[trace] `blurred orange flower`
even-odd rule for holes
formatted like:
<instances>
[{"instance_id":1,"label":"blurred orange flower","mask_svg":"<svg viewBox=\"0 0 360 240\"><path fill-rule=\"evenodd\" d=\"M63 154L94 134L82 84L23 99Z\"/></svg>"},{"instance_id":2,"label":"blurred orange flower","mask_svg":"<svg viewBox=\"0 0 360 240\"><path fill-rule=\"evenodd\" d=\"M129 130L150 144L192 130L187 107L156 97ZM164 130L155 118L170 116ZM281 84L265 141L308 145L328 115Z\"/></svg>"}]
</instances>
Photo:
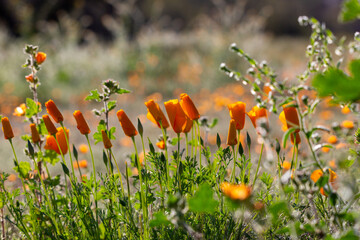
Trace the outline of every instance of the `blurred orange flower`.
<instances>
[{"instance_id":1,"label":"blurred orange flower","mask_svg":"<svg viewBox=\"0 0 360 240\"><path fill-rule=\"evenodd\" d=\"M328 143L332 144L336 144L337 142L338 141L336 136L334 135L330 135L327 140L328 142Z\"/></svg>"},{"instance_id":2,"label":"blurred orange flower","mask_svg":"<svg viewBox=\"0 0 360 240\"><path fill-rule=\"evenodd\" d=\"M33 74L28 74L30 75L25 76L25 78L28 82L33 83L34 81Z\"/></svg>"},{"instance_id":3,"label":"blurred orange flower","mask_svg":"<svg viewBox=\"0 0 360 240\"><path fill-rule=\"evenodd\" d=\"M13 114L15 116L24 116L25 114L26 109L26 105L23 103L21 104L19 105L21 106L16 107Z\"/></svg>"},{"instance_id":4,"label":"blurred orange flower","mask_svg":"<svg viewBox=\"0 0 360 240\"><path fill-rule=\"evenodd\" d=\"M157 147L163 150L164 148L165 150L165 144L164 140L162 140L156 143L156 145Z\"/></svg>"},{"instance_id":5,"label":"blurred orange flower","mask_svg":"<svg viewBox=\"0 0 360 240\"><path fill-rule=\"evenodd\" d=\"M38 64L42 64L46 59L46 55L47 57L46 53L42 52L38 52L35 56L35 59Z\"/></svg>"},{"instance_id":6,"label":"blurred orange flower","mask_svg":"<svg viewBox=\"0 0 360 240\"><path fill-rule=\"evenodd\" d=\"M341 125L341 126L345 128L350 129L354 128L354 122L349 120L344 120Z\"/></svg>"},{"instance_id":7,"label":"blurred orange flower","mask_svg":"<svg viewBox=\"0 0 360 240\"><path fill-rule=\"evenodd\" d=\"M254 106L247 114L249 117L252 123L255 128L257 127L257 123L258 119L263 118L268 118L267 116L267 112L265 108L259 108L258 106Z\"/></svg>"},{"instance_id":8,"label":"blurred orange flower","mask_svg":"<svg viewBox=\"0 0 360 240\"><path fill-rule=\"evenodd\" d=\"M227 182L223 182L220 187L220 188L224 195L225 195L233 200L238 200L243 201L250 197L251 193L251 187L248 186L244 184L231 184Z\"/></svg>"},{"instance_id":9,"label":"blurred orange flower","mask_svg":"<svg viewBox=\"0 0 360 240\"><path fill-rule=\"evenodd\" d=\"M285 160L282 164L282 168L286 171L290 169L291 167L291 163L289 161Z\"/></svg>"},{"instance_id":10,"label":"blurred orange flower","mask_svg":"<svg viewBox=\"0 0 360 240\"><path fill-rule=\"evenodd\" d=\"M342 108L341 111L343 114L349 114L351 111L349 107L347 106L346 106Z\"/></svg>"},{"instance_id":11,"label":"blurred orange flower","mask_svg":"<svg viewBox=\"0 0 360 240\"><path fill-rule=\"evenodd\" d=\"M323 175L323 171L320 169L314 170L310 177L313 182L316 183ZM337 177L337 174L329 168L330 176L329 180L330 184L334 187L334 184ZM327 196L325 193L323 188L321 188L320 191L322 195Z\"/></svg>"},{"instance_id":12,"label":"blurred orange flower","mask_svg":"<svg viewBox=\"0 0 360 240\"><path fill-rule=\"evenodd\" d=\"M81 153L85 153L84 154L88 152L89 149L87 144L82 144L79 146L79 150Z\"/></svg>"}]
</instances>

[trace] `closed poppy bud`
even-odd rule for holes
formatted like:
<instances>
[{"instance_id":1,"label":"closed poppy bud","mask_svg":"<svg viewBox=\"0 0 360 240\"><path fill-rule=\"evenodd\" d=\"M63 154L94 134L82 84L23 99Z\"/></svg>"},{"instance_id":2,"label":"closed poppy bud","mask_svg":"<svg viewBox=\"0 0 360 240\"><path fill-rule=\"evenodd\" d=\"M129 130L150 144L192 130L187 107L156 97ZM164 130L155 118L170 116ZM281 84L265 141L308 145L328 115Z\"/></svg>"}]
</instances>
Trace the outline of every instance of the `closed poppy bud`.
<instances>
[{"instance_id":1,"label":"closed poppy bud","mask_svg":"<svg viewBox=\"0 0 360 240\"><path fill-rule=\"evenodd\" d=\"M40 136L38 131L36 127L36 124L33 123L31 124L30 125L32 140L35 143L40 142Z\"/></svg>"},{"instance_id":2,"label":"closed poppy bud","mask_svg":"<svg viewBox=\"0 0 360 240\"><path fill-rule=\"evenodd\" d=\"M43 115L42 118L46 127L46 128L50 135L53 135L57 133L57 130L55 126L51 120L48 115Z\"/></svg>"},{"instance_id":3,"label":"closed poppy bud","mask_svg":"<svg viewBox=\"0 0 360 240\"><path fill-rule=\"evenodd\" d=\"M47 57L46 53L42 52L38 52L35 56L35 59L38 64L42 64L46 59L46 55Z\"/></svg>"},{"instance_id":4,"label":"closed poppy bud","mask_svg":"<svg viewBox=\"0 0 360 240\"><path fill-rule=\"evenodd\" d=\"M193 121L188 117L186 115L186 122L183 128L182 132L184 133L188 133L191 129L193 125Z\"/></svg>"},{"instance_id":5,"label":"closed poppy bud","mask_svg":"<svg viewBox=\"0 0 360 240\"><path fill-rule=\"evenodd\" d=\"M265 108L260 108L256 106L254 106L251 111L250 110L247 114L252 122L252 123L255 128L257 127L256 123L258 119L262 118L266 118L267 120L267 112Z\"/></svg>"},{"instance_id":6,"label":"closed poppy bud","mask_svg":"<svg viewBox=\"0 0 360 240\"><path fill-rule=\"evenodd\" d=\"M77 123L77 127L81 134L85 135L90 133L91 132L87 123L85 119L84 118L83 114L78 110L74 111L73 115Z\"/></svg>"},{"instance_id":7,"label":"closed poppy bud","mask_svg":"<svg viewBox=\"0 0 360 240\"><path fill-rule=\"evenodd\" d=\"M145 102L146 107L148 108L148 112L147 116L149 120L155 123L160 129L160 120L164 129L168 128L169 126L169 124L164 114L157 103L156 104L152 99L147 102Z\"/></svg>"},{"instance_id":8,"label":"closed poppy bud","mask_svg":"<svg viewBox=\"0 0 360 240\"><path fill-rule=\"evenodd\" d=\"M34 81L33 74L28 74L30 75L25 76L25 78L28 82L33 83Z\"/></svg>"},{"instance_id":9,"label":"closed poppy bud","mask_svg":"<svg viewBox=\"0 0 360 240\"><path fill-rule=\"evenodd\" d=\"M283 106L285 117L288 130L289 129L293 127L294 128L296 128L295 132L297 133L300 131L299 126L299 120L296 108L292 106L286 107L291 104L293 103L290 103L290 104Z\"/></svg>"},{"instance_id":10,"label":"closed poppy bud","mask_svg":"<svg viewBox=\"0 0 360 240\"><path fill-rule=\"evenodd\" d=\"M231 104L229 104L228 107L230 115L231 118L235 120L237 130L242 130L244 127L245 122L246 104L242 102L238 102Z\"/></svg>"},{"instance_id":11,"label":"closed poppy bud","mask_svg":"<svg viewBox=\"0 0 360 240\"><path fill-rule=\"evenodd\" d=\"M102 132L102 137L104 145L105 148L108 149L112 147L112 144L107 134L104 130L100 131Z\"/></svg>"},{"instance_id":12,"label":"closed poppy bud","mask_svg":"<svg viewBox=\"0 0 360 240\"><path fill-rule=\"evenodd\" d=\"M132 137L138 134L137 130L136 129L124 111L122 109L117 112L117 116L121 126L126 136L131 137Z\"/></svg>"},{"instance_id":13,"label":"closed poppy bud","mask_svg":"<svg viewBox=\"0 0 360 240\"><path fill-rule=\"evenodd\" d=\"M230 121L228 135L227 141L227 145L228 145L232 146L237 144L236 124L234 119L231 119Z\"/></svg>"},{"instance_id":14,"label":"closed poppy bud","mask_svg":"<svg viewBox=\"0 0 360 240\"><path fill-rule=\"evenodd\" d=\"M294 138L294 134L293 132L290 136L291 143L294 145L295 144L299 144L301 143L301 139L299 133L297 132L295 132L295 139ZM294 140L296 139L296 143Z\"/></svg>"},{"instance_id":15,"label":"closed poppy bud","mask_svg":"<svg viewBox=\"0 0 360 240\"><path fill-rule=\"evenodd\" d=\"M186 124L186 116L183 110L180 105L179 101L176 99L172 100L170 100L164 103L166 111L168 115L170 122L171 125L175 133L181 133L185 124Z\"/></svg>"},{"instance_id":16,"label":"closed poppy bud","mask_svg":"<svg viewBox=\"0 0 360 240\"><path fill-rule=\"evenodd\" d=\"M61 113L54 102L51 99L45 103L46 108L48 113L53 119L56 123L63 122L63 117Z\"/></svg>"},{"instance_id":17,"label":"closed poppy bud","mask_svg":"<svg viewBox=\"0 0 360 240\"><path fill-rule=\"evenodd\" d=\"M57 130L56 137L56 141L54 137L55 136L49 135L46 138L46 143L44 147L45 149L50 150L54 150L56 153L65 155L67 153L68 149L66 138L69 139L69 130L65 128L66 134L67 135L65 138L65 133L63 129L60 126ZM59 144L60 148L59 150L58 144ZM60 150L61 148L61 152Z\"/></svg>"},{"instance_id":18,"label":"closed poppy bud","mask_svg":"<svg viewBox=\"0 0 360 240\"><path fill-rule=\"evenodd\" d=\"M180 102L182 108L188 117L192 120L196 120L200 118L200 115L198 111L190 97L185 93L182 93L180 96L181 101Z\"/></svg>"},{"instance_id":19,"label":"closed poppy bud","mask_svg":"<svg viewBox=\"0 0 360 240\"><path fill-rule=\"evenodd\" d=\"M3 132L4 134L4 138L7 139L12 139L14 136L11 125L8 118L6 117L4 117L1 119Z\"/></svg>"}]
</instances>

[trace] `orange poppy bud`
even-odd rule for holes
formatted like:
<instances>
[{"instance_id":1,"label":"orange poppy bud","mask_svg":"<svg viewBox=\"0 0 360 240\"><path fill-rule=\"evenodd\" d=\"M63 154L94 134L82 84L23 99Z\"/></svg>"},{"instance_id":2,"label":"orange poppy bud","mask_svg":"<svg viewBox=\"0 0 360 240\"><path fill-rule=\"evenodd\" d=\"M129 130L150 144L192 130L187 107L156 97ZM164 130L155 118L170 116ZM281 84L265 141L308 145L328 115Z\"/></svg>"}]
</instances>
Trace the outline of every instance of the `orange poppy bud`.
<instances>
[{"instance_id":1,"label":"orange poppy bud","mask_svg":"<svg viewBox=\"0 0 360 240\"><path fill-rule=\"evenodd\" d=\"M299 126L300 126L299 122L298 113L297 115L297 110L295 107L291 106L287 107L287 106L293 104L291 103L288 104L283 106L286 122L287 127L288 129L294 127L292 128L296 128L295 132L297 133L300 131Z\"/></svg>"},{"instance_id":2,"label":"orange poppy bud","mask_svg":"<svg viewBox=\"0 0 360 240\"><path fill-rule=\"evenodd\" d=\"M247 104L239 101L238 102L231 104L228 105L228 108L230 113L230 117L235 120L237 130L242 130L244 127L245 121L245 117L246 109L245 111L246 105Z\"/></svg>"},{"instance_id":3,"label":"orange poppy bud","mask_svg":"<svg viewBox=\"0 0 360 240\"><path fill-rule=\"evenodd\" d=\"M258 106L254 106L247 114L249 117L252 123L255 128L257 127L256 123L258 119L262 118L266 118L267 120L267 112L265 108L259 108Z\"/></svg>"},{"instance_id":4,"label":"orange poppy bud","mask_svg":"<svg viewBox=\"0 0 360 240\"><path fill-rule=\"evenodd\" d=\"M28 82L33 83L34 81L33 74L28 74L30 75L25 76L25 78Z\"/></svg>"},{"instance_id":5,"label":"orange poppy bud","mask_svg":"<svg viewBox=\"0 0 360 240\"><path fill-rule=\"evenodd\" d=\"M32 140L35 143L40 142L40 136L38 131L36 127L36 124L33 123L31 124L30 125Z\"/></svg>"},{"instance_id":6,"label":"orange poppy bud","mask_svg":"<svg viewBox=\"0 0 360 240\"><path fill-rule=\"evenodd\" d=\"M172 100L170 100L164 103L166 111L168 115L170 122L171 125L175 133L181 133L186 123L186 116L178 100L176 99Z\"/></svg>"},{"instance_id":7,"label":"orange poppy bud","mask_svg":"<svg viewBox=\"0 0 360 240\"><path fill-rule=\"evenodd\" d=\"M157 103L156 104L152 99L147 102L145 102L146 107L148 108L148 112L147 116L149 120L155 123L160 129L160 120L164 129L165 127L165 129L169 127L169 124L164 114Z\"/></svg>"},{"instance_id":8,"label":"orange poppy bud","mask_svg":"<svg viewBox=\"0 0 360 240\"><path fill-rule=\"evenodd\" d=\"M231 119L230 121L228 135L227 141L227 145L228 145L232 146L237 144L237 139L236 128L236 124L234 119Z\"/></svg>"},{"instance_id":9,"label":"orange poppy bud","mask_svg":"<svg viewBox=\"0 0 360 240\"><path fill-rule=\"evenodd\" d=\"M338 141L336 136L334 135L330 135L327 140L328 142L328 143L332 144L336 144L337 142Z\"/></svg>"},{"instance_id":10,"label":"orange poppy bud","mask_svg":"<svg viewBox=\"0 0 360 240\"><path fill-rule=\"evenodd\" d=\"M46 53L42 52L38 52L35 56L35 59L38 64L42 64L46 59L46 55L47 57Z\"/></svg>"},{"instance_id":11,"label":"orange poppy bud","mask_svg":"<svg viewBox=\"0 0 360 240\"><path fill-rule=\"evenodd\" d=\"M77 127L81 134L85 135L90 133L91 132L87 123L85 119L84 118L83 114L78 110L74 111L73 115L77 123Z\"/></svg>"},{"instance_id":12,"label":"orange poppy bud","mask_svg":"<svg viewBox=\"0 0 360 240\"><path fill-rule=\"evenodd\" d=\"M183 128L182 132L184 133L188 133L191 129L193 125L193 121L188 117L186 115L186 122Z\"/></svg>"},{"instance_id":13,"label":"orange poppy bud","mask_svg":"<svg viewBox=\"0 0 360 240\"><path fill-rule=\"evenodd\" d=\"M112 144L107 134L104 130L100 131L102 132L102 137L105 149L108 149L112 147Z\"/></svg>"},{"instance_id":14,"label":"orange poppy bud","mask_svg":"<svg viewBox=\"0 0 360 240\"><path fill-rule=\"evenodd\" d=\"M48 115L43 115L42 118L46 127L46 128L50 135L53 135L57 133L57 130L55 126L51 120Z\"/></svg>"},{"instance_id":15,"label":"orange poppy bud","mask_svg":"<svg viewBox=\"0 0 360 240\"><path fill-rule=\"evenodd\" d=\"M46 108L48 113L53 119L56 123L63 122L63 117L61 113L53 101L51 99L45 103Z\"/></svg>"},{"instance_id":16,"label":"orange poppy bud","mask_svg":"<svg viewBox=\"0 0 360 240\"><path fill-rule=\"evenodd\" d=\"M121 126L126 136L131 137L132 137L138 134L137 130L136 129L124 111L122 109L117 112L117 116Z\"/></svg>"},{"instance_id":17,"label":"orange poppy bud","mask_svg":"<svg viewBox=\"0 0 360 240\"><path fill-rule=\"evenodd\" d=\"M68 149L67 143L65 135L63 128L59 127L57 130L56 135L56 141L54 137L55 136L49 135L46 138L46 143L44 147L45 149L50 150L54 150L57 154L61 154L61 152L64 156L67 153ZM65 128L67 139L69 139L69 130ZM60 147L60 150L57 144L57 141Z\"/></svg>"},{"instance_id":18,"label":"orange poppy bud","mask_svg":"<svg viewBox=\"0 0 360 240\"><path fill-rule=\"evenodd\" d=\"M180 102L182 108L187 116L192 120L196 120L200 118L200 115L198 111L190 97L185 93L182 93L180 96L181 101Z\"/></svg>"},{"instance_id":19,"label":"orange poppy bud","mask_svg":"<svg viewBox=\"0 0 360 240\"><path fill-rule=\"evenodd\" d=\"M8 118L7 117L3 117L1 120L2 124L2 129L4 134L4 138L7 139L12 139L14 136L11 125Z\"/></svg>"},{"instance_id":20,"label":"orange poppy bud","mask_svg":"<svg viewBox=\"0 0 360 240\"><path fill-rule=\"evenodd\" d=\"M297 132L295 132L295 139L294 138L294 133L290 134L290 139L292 144L294 145L295 143L298 144L302 143L301 142L301 139L299 133ZM295 141L293 140L296 140L296 142Z\"/></svg>"}]
</instances>

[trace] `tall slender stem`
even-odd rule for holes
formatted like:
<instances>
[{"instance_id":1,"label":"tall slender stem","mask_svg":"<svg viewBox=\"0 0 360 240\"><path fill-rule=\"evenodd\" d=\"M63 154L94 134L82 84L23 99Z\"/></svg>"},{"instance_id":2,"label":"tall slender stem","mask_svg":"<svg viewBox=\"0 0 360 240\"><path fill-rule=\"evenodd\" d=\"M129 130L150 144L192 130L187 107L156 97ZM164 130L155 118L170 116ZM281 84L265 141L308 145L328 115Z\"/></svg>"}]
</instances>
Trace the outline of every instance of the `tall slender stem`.
<instances>
[{"instance_id":1,"label":"tall slender stem","mask_svg":"<svg viewBox=\"0 0 360 240\"><path fill-rule=\"evenodd\" d=\"M233 156L234 159L233 160L234 164L231 177L231 182L234 182L235 184L235 177L236 161L236 153L234 145L232 146Z\"/></svg>"},{"instance_id":2,"label":"tall slender stem","mask_svg":"<svg viewBox=\"0 0 360 240\"><path fill-rule=\"evenodd\" d=\"M170 190L170 181L169 166L168 155L167 146L167 142L166 129L164 129L162 124L160 120L159 123L162 131L164 142L164 146L166 161L166 169L168 190Z\"/></svg>"},{"instance_id":3,"label":"tall slender stem","mask_svg":"<svg viewBox=\"0 0 360 240\"><path fill-rule=\"evenodd\" d=\"M60 124L63 130L65 138L68 148L69 156L72 169L72 172L74 180L75 182L76 176L75 178L75 173L74 168L72 162L73 162L72 157L71 151L69 143L69 141L65 128L62 121L61 123L60 121Z\"/></svg>"},{"instance_id":4,"label":"tall slender stem","mask_svg":"<svg viewBox=\"0 0 360 240\"><path fill-rule=\"evenodd\" d=\"M262 142L261 149L260 153L257 167L255 175L252 186L254 186L257 178L258 173L261 163L262 155L264 146L264 142L263 144Z\"/></svg>"},{"instance_id":5,"label":"tall slender stem","mask_svg":"<svg viewBox=\"0 0 360 240\"><path fill-rule=\"evenodd\" d=\"M85 134L89 148L91 156L93 168L93 178L95 183L94 184L94 194L95 210L96 220L98 223L98 203L96 193L97 195L97 188L96 171L95 166L93 153L91 145L89 139L88 134Z\"/></svg>"},{"instance_id":6,"label":"tall slender stem","mask_svg":"<svg viewBox=\"0 0 360 240\"><path fill-rule=\"evenodd\" d=\"M185 140L186 152L186 156L189 156L188 151L188 133L185 133Z\"/></svg>"}]
</instances>

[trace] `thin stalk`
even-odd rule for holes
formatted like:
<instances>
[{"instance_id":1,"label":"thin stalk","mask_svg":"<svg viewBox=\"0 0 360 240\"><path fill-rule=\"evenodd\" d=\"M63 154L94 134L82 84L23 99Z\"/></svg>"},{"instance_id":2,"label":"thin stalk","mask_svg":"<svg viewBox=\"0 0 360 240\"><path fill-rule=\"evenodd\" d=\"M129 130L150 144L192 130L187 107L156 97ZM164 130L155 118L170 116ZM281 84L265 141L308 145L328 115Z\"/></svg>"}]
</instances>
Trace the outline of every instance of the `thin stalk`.
<instances>
[{"instance_id":1,"label":"thin stalk","mask_svg":"<svg viewBox=\"0 0 360 240\"><path fill-rule=\"evenodd\" d=\"M181 184L180 169L180 160L181 162L180 153L180 133L177 133L178 140L178 144L177 159L177 168L178 184L179 190L181 193Z\"/></svg>"},{"instance_id":2,"label":"thin stalk","mask_svg":"<svg viewBox=\"0 0 360 240\"><path fill-rule=\"evenodd\" d=\"M143 213L144 219L143 217L144 223L144 227L143 227L145 238L149 237L148 236L148 232L147 223L148 221L147 208L145 200L144 192L142 178L142 171L140 162L137 148L134 136L131 137L131 138L133 142L135 152L137 161L139 178L140 183L140 187L141 201Z\"/></svg>"},{"instance_id":3,"label":"thin stalk","mask_svg":"<svg viewBox=\"0 0 360 240\"><path fill-rule=\"evenodd\" d=\"M97 188L96 171L95 166L93 153L91 145L89 139L88 134L85 134L89 148L92 161L93 169L93 177L95 182L94 187L94 194L95 210L96 220L98 223L98 204L96 195L97 193Z\"/></svg>"},{"instance_id":4,"label":"thin stalk","mask_svg":"<svg viewBox=\"0 0 360 240\"><path fill-rule=\"evenodd\" d=\"M188 151L188 133L185 133L185 138L186 152L186 156L189 156Z\"/></svg>"},{"instance_id":5,"label":"thin stalk","mask_svg":"<svg viewBox=\"0 0 360 240\"><path fill-rule=\"evenodd\" d=\"M72 172L74 180L74 182L76 178L75 177L75 173L74 168L72 162L73 162L72 157L71 151L70 147L69 142L65 128L62 121L61 123L60 121L60 124L63 130L65 137L66 142L68 147L70 162L71 162Z\"/></svg>"},{"instance_id":6,"label":"thin stalk","mask_svg":"<svg viewBox=\"0 0 360 240\"><path fill-rule=\"evenodd\" d=\"M257 178L258 173L261 163L262 155L264 146L264 142L263 144L262 142L261 149L258 162L257 168L253 182L252 186L254 186L255 183Z\"/></svg>"},{"instance_id":7,"label":"thin stalk","mask_svg":"<svg viewBox=\"0 0 360 240\"><path fill-rule=\"evenodd\" d=\"M234 145L232 147L233 155L234 159L233 160L234 164L231 177L231 182L235 183L235 176L236 160L236 153Z\"/></svg>"},{"instance_id":8,"label":"thin stalk","mask_svg":"<svg viewBox=\"0 0 360 240\"><path fill-rule=\"evenodd\" d=\"M199 164L201 170L202 167L202 155L201 157L202 153L201 152L202 148L201 141L201 135L200 126L197 120L196 121L198 133L197 131L198 135L198 139L199 149Z\"/></svg>"},{"instance_id":9,"label":"thin stalk","mask_svg":"<svg viewBox=\"0 0 360 240\"><path fill-rule=\"evenodd\" d=\"M118 165L114 155L111 149L112 148L109 148L109 152L110 152L109 156L112 156L114 161L117 168L117 169L119 176L121 186L123 197L125 193L124 192L123 181L122 183L121 173Z\"/></svg>"},{"instance_id":10,"label":"thin stalk","mask_svg":"<svg viewBox=\"0 0 360 240\"><path fill-rule=\"evenodd\" d=\"M193 150L194 136L195 127L193 126L191 129L191 156L193 159L194 154Z\"/></svg>"},{"instance_id":11,"label":"thin stalk","mask_svg":"<svg viewBox=\"0 0 360 240\"><path fill-rule=\"evenodd\" d=\"M164 129L162 124L160 120L159 123L162 131L164 142L164 146L166 161L166 169L168 190L170 191L170 180L169 167L168 154L167 147L167 143L166 130Z\"/></svg>"},{"instance_id":12,"label":"thin stalk","mask_svg":"<svg viewBox=\"0 0 360 240\"><path fill-rule=\"evenodd\" d=\"M2 206L1 211L1 219L2 235L2 240L5 240L6 238L5 222L4 217L4 209ZM2 193L2 188L1 191Z\"/></svg>"}]
</instances>

